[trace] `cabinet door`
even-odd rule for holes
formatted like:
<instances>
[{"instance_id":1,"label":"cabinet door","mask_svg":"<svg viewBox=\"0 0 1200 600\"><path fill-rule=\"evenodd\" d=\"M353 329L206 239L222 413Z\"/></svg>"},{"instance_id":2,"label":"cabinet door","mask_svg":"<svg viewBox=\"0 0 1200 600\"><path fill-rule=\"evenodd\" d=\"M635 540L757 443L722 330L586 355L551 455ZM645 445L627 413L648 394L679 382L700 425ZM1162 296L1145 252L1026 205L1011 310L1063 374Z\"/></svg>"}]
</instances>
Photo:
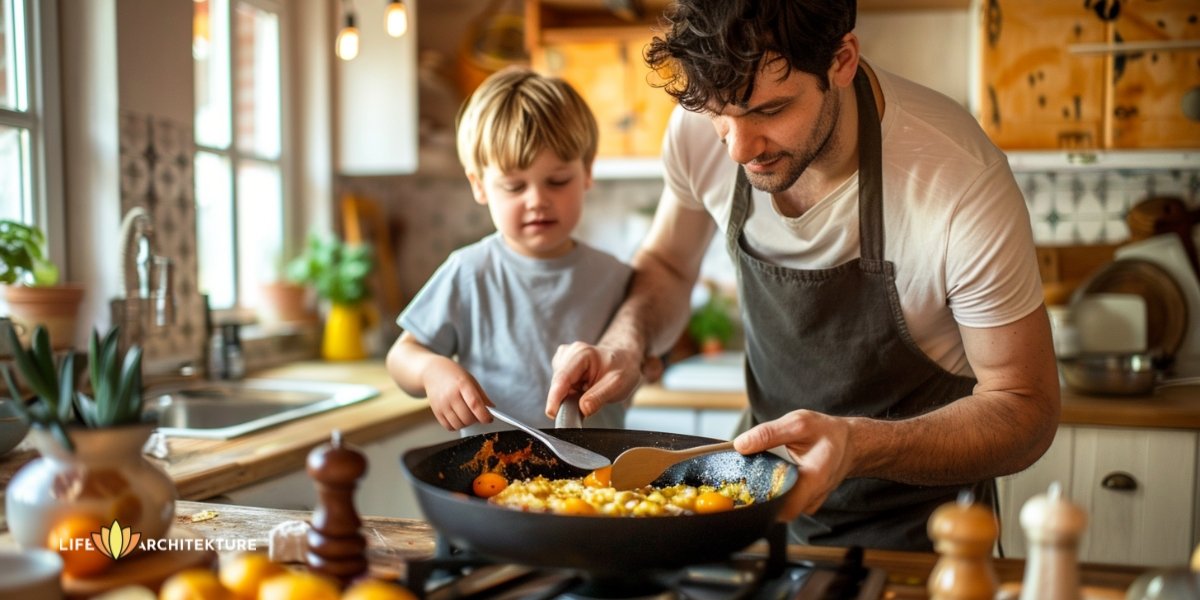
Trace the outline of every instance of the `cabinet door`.
<instances>
[{"instance_id":1,"label":"cabinet door","mask_svg":"<svg viewBox=\"0 0 1200 600\"><path fill-rule=\"evenodd\" d=\"M1069 427L1060 427L1052 444L1043 456L1026 470L1016 474L1000 478L997 483L999 495L1001 520L1001 543L1005 556L1021 558L1027 556L1026 539L1018 517L1021 509L1028 500L1036 495L1045 494L1052 483L1059 483L1064 491L1070 490L1073 452L1073 430Z\"/></svg>"},{"instance_id":2,"label":"cabinet door","mask_svg":"<svg viewBox=\"0 0 1200 600\"><path fill-rule=\"evenodd\" d=\"M543 72L566 80L585 98L597 119L600 133L598 157L655 157L659 155L663 136L674 102L666 92L650 84L651 71L644 61L642 52L649 38L620 35L606 40L585 39L544 44L532 52L532 60L535 67Z\"/></svg>"},{"instance_id":3,"label":"cabinet door","mask_svg":"<svg viewBox=\"0 0 1200 600\"><path fill-rule=\"evenodd\" d=\"M1111 145L1115 148L1195 148L1200 142L1200 87L1200 50L1166 50L1161 48L1116 55L1113 60L1112 135ZM1115 23L1114 39L1121 43L1153 43L1168 46L1172 43L1200 40L1200 7L1195 0L1126 0ZM1192 118L1184 114L1185 98L1191 103Z\"/></svg>"},{"instance_id":4,"label":"cabinet door","mask_svg":"<svg viewBox=\"0 0 1200 600\"><path fill-rule=\"evenodd\" d=\"M1196 475L1197 433L1188 431L1088 428L1080 427L1075 430L1075 458L1071 497L1085 508L1089 517L1089 527L1080 547L1080 561L1160 566L1186 564L1193 548L1195 527L1193 510ZM1131 489L1121 489L1122 477L1128 477L1136 486Z\"/></svg>"},{"instance_id":5,"label":"cabinet door","mask_svg":"<svg viewBox=\"0 0 1200 600\"><path fill-rule=\"evenodd\" d=\"M1106 41L1106 23L1085 2L1047 2L1043 0L985 0L981 12L981 61L980 120L984 129L996 144L1006 149L1097 148L1103 143L1103 122L1105 57L1101 55L1077 55L1068 50L1069 44L1100 43Z\"/></svg>"}]
</instances>

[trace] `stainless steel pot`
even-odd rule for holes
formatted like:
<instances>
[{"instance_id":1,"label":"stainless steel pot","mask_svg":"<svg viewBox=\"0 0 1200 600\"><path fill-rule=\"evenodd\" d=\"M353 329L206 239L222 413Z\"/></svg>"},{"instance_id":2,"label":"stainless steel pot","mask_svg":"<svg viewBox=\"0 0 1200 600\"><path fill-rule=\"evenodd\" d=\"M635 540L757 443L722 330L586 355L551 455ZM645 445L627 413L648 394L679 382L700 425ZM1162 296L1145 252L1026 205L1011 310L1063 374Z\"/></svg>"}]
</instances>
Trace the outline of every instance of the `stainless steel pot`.
<instances>
[{"instance_id":1,"label":"stainless steel pot","mask_svg":"<svg viewBox=\"0 0 1200 600\"><path fill-rule=\"evenodd\" d=\"M1142 395L1151 393L1155 386L1157 374L1152 363L1151 355L1147 353L1131 353L1127 354L1082 354L1077 356L1059 358L1059 364L1063 378L1068 387L1080 393L1107 395Z\"/></svg>"}]
</instances>

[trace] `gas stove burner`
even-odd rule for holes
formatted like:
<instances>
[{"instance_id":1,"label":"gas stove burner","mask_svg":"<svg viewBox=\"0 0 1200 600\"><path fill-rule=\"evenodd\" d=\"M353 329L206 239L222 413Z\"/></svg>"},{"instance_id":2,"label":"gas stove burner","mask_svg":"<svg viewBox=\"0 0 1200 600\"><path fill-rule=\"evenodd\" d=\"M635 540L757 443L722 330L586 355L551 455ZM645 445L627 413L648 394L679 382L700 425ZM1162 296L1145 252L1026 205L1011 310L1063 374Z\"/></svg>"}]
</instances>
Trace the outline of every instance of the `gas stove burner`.
<instances>
[{"instance_id":1,"label":"gas stove burner","mask_svg":"<svg viewBox=\"0 0 1200 600\"><path fill-rule=\"evenodd\" d=\"M884 572L862 566L862 549L851 549L841 564L817 564L787 559L786 528L781 524L766 535L767 553L739 553L724 561L672 570L650 570L632 573L591 572L499 563L453 547L439 535L434 558L408 562L408 586L427 600L449 600L463 598L507 600L723 600L727 599L878 600L882 595L885 579Z\"/></svg>"}]
</instances>

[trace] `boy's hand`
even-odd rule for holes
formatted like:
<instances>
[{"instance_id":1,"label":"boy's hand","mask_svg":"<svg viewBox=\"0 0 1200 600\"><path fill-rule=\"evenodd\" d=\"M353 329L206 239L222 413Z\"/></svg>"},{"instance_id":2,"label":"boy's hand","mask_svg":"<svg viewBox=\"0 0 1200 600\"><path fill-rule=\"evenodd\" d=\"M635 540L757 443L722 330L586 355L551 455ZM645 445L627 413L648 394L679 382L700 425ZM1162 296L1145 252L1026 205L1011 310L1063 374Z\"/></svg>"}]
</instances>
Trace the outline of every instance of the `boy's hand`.
<instances>
[{"instance_id":1,"label":"boy's hand","mask_svg":"<svg viewBox=\"0 0 1200 600\"><path fill-rule=\"evenodd\" d=\"M448 430L455 431L476 423L489 423L493 420L486 407L492 404L476 380L456 362L448 358L439 357L430 362L421 374L425 389L433 412L439 423Z\"/></svg>"}]
</instances>

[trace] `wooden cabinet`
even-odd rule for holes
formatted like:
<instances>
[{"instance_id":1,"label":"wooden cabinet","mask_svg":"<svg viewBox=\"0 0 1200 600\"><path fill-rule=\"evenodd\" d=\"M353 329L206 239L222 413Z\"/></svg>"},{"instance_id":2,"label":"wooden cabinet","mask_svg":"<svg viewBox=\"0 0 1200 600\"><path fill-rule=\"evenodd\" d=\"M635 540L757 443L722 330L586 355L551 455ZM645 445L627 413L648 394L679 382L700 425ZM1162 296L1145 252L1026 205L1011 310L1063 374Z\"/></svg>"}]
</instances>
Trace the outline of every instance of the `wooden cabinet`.
<instances>
[{"instance_id":1,"label":"wooden cabinet","mask_svg":"<svg viewBox=\"0 0 1200 600\"><path fill-rule=\"evenodd\" d=\"M1200 37L1195 0L1136 0L1088 3L1036 0L983 0L980 12L980 61L979 118L985 130L999 146L1010 150L1055 149L1193 148L1200 144L1200 107L1187 109L1188 102L1200 105L1200 49L1194 48Z\"/></svg>"},{"instance_id":2,"label":"wooden cabinet","mask_svg":"<svg viewBox=\"0 0 1200 600\"><path fill-rule=\"evenodd\" d=\"M1068 496L1088 512L1088 528L1080 546L1080 561L1148 566L1175 566L1186 563L1198 540L1197 457L1199 433L1179 430L1062 426L1048 452L1027 471L999 480L1002 542L1007 557L1025 557L1026 551L1025 537L1019 523L1020 509L1030 497L1045 492L1052 482L1058 481Z\"/></svg>"}]
</instances>

